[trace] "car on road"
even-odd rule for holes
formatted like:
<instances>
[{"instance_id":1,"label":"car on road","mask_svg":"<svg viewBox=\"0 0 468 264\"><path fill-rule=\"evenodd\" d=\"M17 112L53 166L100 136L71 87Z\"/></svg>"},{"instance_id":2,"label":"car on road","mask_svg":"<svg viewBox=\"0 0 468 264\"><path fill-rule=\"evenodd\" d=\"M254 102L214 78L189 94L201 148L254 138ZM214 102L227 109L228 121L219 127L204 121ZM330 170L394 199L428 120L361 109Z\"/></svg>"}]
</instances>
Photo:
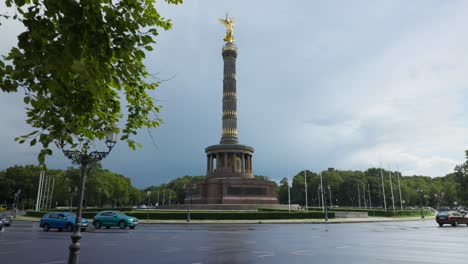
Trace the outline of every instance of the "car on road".
<instances>
[{"instance_id":1,"label":"car on road","mask_svg":"<svg viewBox=\"0 0 468 264\"><path fill-rule=\"evenodd\" d=\"M11 216L5 214L1 214L0 212L0 221L2 221L3 225L8 227L9 226L11 225L13 221Z\"/></svg>"},{"instance_id":2,"label":"car on road","mask_svg":"<svg viewBox=\"0 0 468 264\"><path fill-rule=\"evenodd\" d=\"M113 226L116 226L122 229L129 227L130 229L134 229L138 224L138 219L135 217L129 216L124 213L120 211L100 211L93 219L93 224L96 229L99 229L104 226L104 227L109 228Z\"/></svg>"},{"instance_id":3,"label":"car on road","mask_svg":"<svg viewBox=\"0 0 468 264\"><path fill-rule=\"evenodd\" d=\"M48 231L52 228L56 228L60 231L64 229L69 232L73 231L73 227L75 223L76 218L76 214L69 212L49 212L42 217L40 222L40 226L44 231ZM81 231L85 231L88 226L88 220L85 218L81 218Z\"/></svg>"},{"instance_id":4,"label":"car on road","mask_svg":"<svg viewBox=\"0 0 468 264\"><path fill-rule=\"evenodd\" d=\"M451 224L452 226L456 226L459 224L467 224L468 226L468 218L464 215L458 212L454 211L440 211L436 216L436 222L440 225L438 226L442 226L445 224Z\"/></svg>"}]
</instances>

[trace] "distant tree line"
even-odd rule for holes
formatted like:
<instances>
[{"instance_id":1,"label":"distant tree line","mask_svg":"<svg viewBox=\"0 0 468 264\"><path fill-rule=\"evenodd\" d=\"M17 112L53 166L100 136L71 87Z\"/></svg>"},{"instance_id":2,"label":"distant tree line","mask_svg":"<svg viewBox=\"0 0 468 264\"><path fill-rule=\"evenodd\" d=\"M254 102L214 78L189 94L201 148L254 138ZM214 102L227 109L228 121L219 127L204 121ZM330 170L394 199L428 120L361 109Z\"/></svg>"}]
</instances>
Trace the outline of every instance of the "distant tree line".
<instances>
[{"instance_id":1,"label":"distant tree line","mask_svg":"<svg viewBox=\"0 0 468 264\"><path fill-rule=\"evenodd\" d=\"M441 206L468 205L468 151L466 151L466 162L455 167L454 171L442 177L414 176L402 176L399 172L376 168L371 168L363 171L338 170L331 168L322 172L323 188L323 199L327 205L374 207L384 207L383 185L385 190L385 199L387 207L391 209L394 203L397 209L403 203L405 207L418 206L421 198L418 189L422 190L423 205L434 207ZM85 206L107 206L156 205L183 204L187 189L192 188L194 183L203 180L205 176L182 176L163 184L150 186L143 189L139 189L133 186L129 178L102 168L98 163L89 173L85 193ZM26 166L13 166L0 172L0 203L13 204L15 192L21 189L19 197L19 206L23 208L34 208L38 189L40 170L38 166L30 165ZM49 204L53 207L58 206L68 206L72 198L76 206L77 195L74 190L78 185L80 172L78 168L71 167L66 170L48 170L45 175L55 180ZM321 174L304 169L292 177L292 185L290 191L291 203L305 205L305 174L307 178L307 194L309 206L321 206L322 195L319 190ZM284 177L276 187L279 203L288 204L288 178ZM254 175L257 180L270 180L267 176Z\"/></svg>"},{"instance_id":2,"label":"distant tree line","mask_svg":"<svg viewBox=\"0 0 468 264\"><path fill-rule=\"evenodd\" d=\"M121 206L139 202L142 198L142 194L140 190L133 186L130 179L122 175L114 173L97 165L89 173L86 186L84 204L90 206ZM21 190L18 199L18 204L20 208L34 208L37 197L41 167L28 165L26 166L14 166L0 172L0 203L13 204L14 200L14 194ZM47 200L44 206L45 208L59 206L69 206L72 199L72 205L76 206L78 195L75 189L78 189L80 173L80 169L71 167L66 170L47 170L45 174L49 180L48 185L49 187L44 194Z\"/></svg>"},{"instance_id":3,"label":"distant tree line","mask_svg":"<svg viewBox=\"0 0 468 264\"><path fill-rule=\"evenodd\" d=\"M402 204L406 207L411 206L419 206L422 198L423 205L432 207L443 206L452 206L458 204L466 203L463 190L457 186L461 185L457 180L455 173L451 173L443 177L437 177L433 178L426 176L402 176L399 172L376 168L371 168L365 171L358 171L336 170L330 167L328 170L321 172L323 184L323 199L326 206L332 205L362 207L384 207L384 189L385 191L385 200L387 208L393 208L393 203L398 210ZM307 179L307 197L309 206L322 206L322 188L320 188L320 174L306 170L298 173L292 179L292 184L290 192L291 202L296 204L305 205L305 175ZM288 178L284 177L277 188L278 199L280 203L288 203ZM421 197L418 188L422 190ZM401 190L401 201L400 198L400 188ZM393 190L393 200L392 197L392 188Z\"/></svg>"}]
</instances>

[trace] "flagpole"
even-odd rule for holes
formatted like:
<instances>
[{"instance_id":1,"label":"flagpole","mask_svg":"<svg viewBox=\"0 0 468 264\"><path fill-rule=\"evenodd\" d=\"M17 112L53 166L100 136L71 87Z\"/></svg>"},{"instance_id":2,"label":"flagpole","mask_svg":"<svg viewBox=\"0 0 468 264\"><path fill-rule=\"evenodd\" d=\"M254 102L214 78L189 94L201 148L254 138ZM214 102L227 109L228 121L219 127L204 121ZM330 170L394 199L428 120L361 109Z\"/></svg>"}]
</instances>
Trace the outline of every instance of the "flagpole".
<instances>
[{"instance_id":1,"label":"flagpole","mask_svg":"<svg viewBox=\"0 0 468 264\"><path fill-rule=\"evenodd\" d=\"M380 171L382 183L382 187L383 199L385 212L387 210L386 201L385 192L385 188L384 179L382 171L382 167L380 167Z\"/></svg>"},{"instance_id":2,"label":"flagpole","mask_svg":"<svg viewBox=\"0 0 468 264\"><path fill-rule=\"evenodd\" d=\"M305 169L304 173L304 177L305 193L305 211L308 211L308 199L307 184L307 174Z\"/></svg>"}]
</instances>

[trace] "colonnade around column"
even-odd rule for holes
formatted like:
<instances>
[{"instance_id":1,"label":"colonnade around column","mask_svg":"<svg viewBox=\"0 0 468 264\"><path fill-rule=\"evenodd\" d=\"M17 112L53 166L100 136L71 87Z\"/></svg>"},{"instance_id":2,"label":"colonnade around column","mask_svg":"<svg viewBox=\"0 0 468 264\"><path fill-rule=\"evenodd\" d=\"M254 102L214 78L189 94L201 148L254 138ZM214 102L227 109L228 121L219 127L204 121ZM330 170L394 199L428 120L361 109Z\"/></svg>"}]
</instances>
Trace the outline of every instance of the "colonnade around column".
<instances>
[{"instance_id":1,"label":"colonnade around column","mask_svg":"<svg viewBox=\"0 0 468 264\"><path fill-rule=\"evenodd\" d=\"M243 153L225 152L221 152L219 153L211 154L207 154L207 175L209 175L217 172L232 173L250 174L253 172L252 159L252 155Z\"/></svg>"}]
</instances>

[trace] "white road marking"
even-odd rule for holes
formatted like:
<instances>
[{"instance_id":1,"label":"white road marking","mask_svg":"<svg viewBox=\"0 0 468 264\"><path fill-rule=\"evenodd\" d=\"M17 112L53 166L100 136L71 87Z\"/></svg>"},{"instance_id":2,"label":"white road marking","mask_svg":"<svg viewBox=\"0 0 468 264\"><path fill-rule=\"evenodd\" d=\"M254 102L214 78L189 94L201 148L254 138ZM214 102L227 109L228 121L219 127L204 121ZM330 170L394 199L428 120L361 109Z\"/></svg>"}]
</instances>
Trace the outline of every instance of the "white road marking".
<instances>
[{"instance_id":1,"label":"white road marking","mask_svg":"<svg viewBox=\"0 0 468 264\"><path fill-rule=\"evenodd\" d=\"M169 249L161 250L160 252L168 253L177 252L175 251L180 251L180 249L178 248L170 248Z\"/></svg>"},{"instance_id":2,"label":"white road marking","mask_svg":"<svg viewBox=\"0 0 468 264\"><path fill-rule=\"evenodd\" d=\"M387 260L400 262L404 261L409 262L429 263L440 263L438 264L449 263L447 262L433 261L429 261L425 259L426 260L411 259L393 258L388 258L376 257L377 260L389 261Z\"/></svg>"},{"instance_id":3,"label":"white road marking","mask_svg":"<svg viewBox=\"0 0 468 264\"><path fill-rule=\"evenodd\" d=\"M27 240L29 241L17 241L13 242L5 241L0 241L1 244L13 245L14 244L20 244L28 242L31 242L31 240Z\"/></svg>"},{"instance_id":4,"label":"white road marking","mask_svg":"<svg viewBox=\"0 0 468 264\"><path fill-rule=\"evenodd\" d=\"M201 251L204 250L210 250L213 248L209 247L204 246L200 247L197 249Z\"/></svg>"},{"instance_id":5,"label":"white road marking","mask_svg":"<svg viewBox=\"0 0 468 264\"><path fill-rule=\"evenodd\" d=\"M265 254L263 255L259 255L258 258L262 258L271 256L275 256L277 254Z\"/></svg>"},{"instance_id":6,"label":"white road marking","mask_svg":"<svg viewBox=\"0 0 468 264\"><path fill-rule=\"evenodd\" d=\"M59 261L47 262L39 263L42 264L52 264L61 263L65 263L66 262L64 259L63 261Z\"/></svg>"},{"instance_id":7,"label":"white road marking","mask_svg":"<svg viewBox=\"0 0 468 264\"><path fill-rule=\"evenodd\" d=\"M340 249L349 248L352 246L338 246L335 248Z\"/></svg>"},{"instance_id":8,"label":"white road marking","mask_svg":"<svg viewBox=\"0 0 468 264\"><path fill-rule=\"evenodd\" d=\"M309 253L305 251L295 251L290 254L301 256L313 256L316 254L312 253Z\"/></svg>"}]
</instances>

